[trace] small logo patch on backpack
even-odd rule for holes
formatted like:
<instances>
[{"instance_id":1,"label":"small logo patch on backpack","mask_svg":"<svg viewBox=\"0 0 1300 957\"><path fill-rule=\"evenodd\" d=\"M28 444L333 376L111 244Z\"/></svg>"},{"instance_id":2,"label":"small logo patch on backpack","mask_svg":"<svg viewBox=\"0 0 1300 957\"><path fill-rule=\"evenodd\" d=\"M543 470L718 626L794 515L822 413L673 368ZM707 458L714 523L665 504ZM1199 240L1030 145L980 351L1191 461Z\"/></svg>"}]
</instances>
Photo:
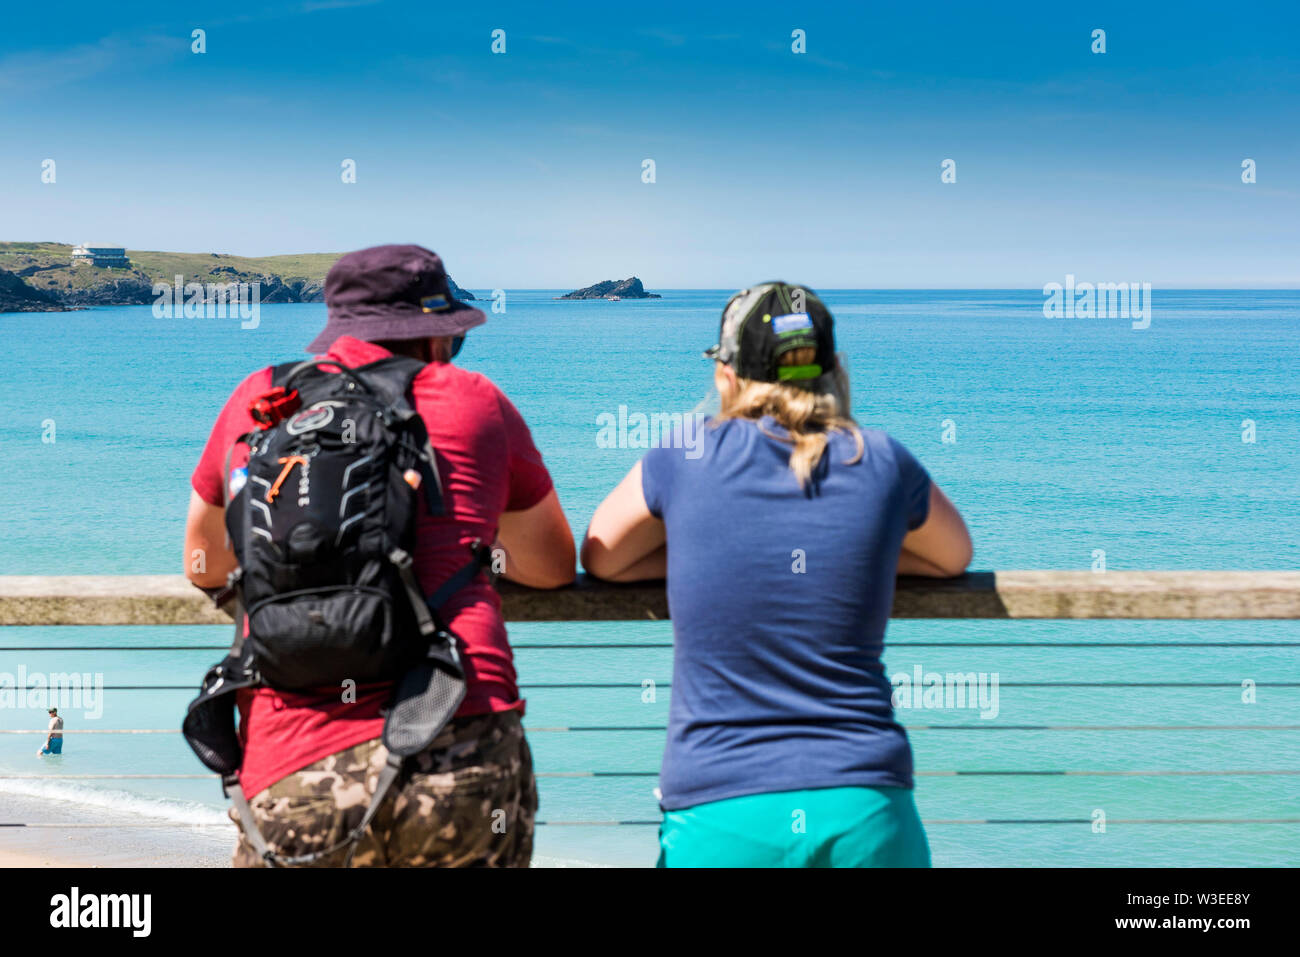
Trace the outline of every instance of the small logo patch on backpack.
<instances>
[{"instance_id":1,"label":"small logo patch on backpack","mask_svg":"<svg viewBox=\"0 0 1300 957\"><path fill-rule=\"evenodd\" d=\"M287 432L292 435L299 435L312 431L321 429L332 421L334 414L333 406L326 404L319 404L296 414L288 420L285 427Z\"/></svg>"}]
</instances>

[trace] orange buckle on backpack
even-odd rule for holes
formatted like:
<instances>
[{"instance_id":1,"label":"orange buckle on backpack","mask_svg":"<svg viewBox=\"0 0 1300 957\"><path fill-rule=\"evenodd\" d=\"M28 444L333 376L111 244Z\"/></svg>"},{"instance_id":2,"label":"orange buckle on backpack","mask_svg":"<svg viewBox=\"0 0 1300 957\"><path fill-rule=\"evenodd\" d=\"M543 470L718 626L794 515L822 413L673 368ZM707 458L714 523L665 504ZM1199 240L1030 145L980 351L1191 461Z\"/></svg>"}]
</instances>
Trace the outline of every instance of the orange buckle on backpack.
<instances>
[{"instance_id":1,"label":"orange buckle on backpack","mask_svg":"<svg viewBox=\"0 0 1300 957\"><path fill-rule=\"evenodd\" d=\"M301 465L305 467L309 465L309 460L301 455L293 455L278 458L278 463L284 466L276 480L266 493L265 499L267 503L272 503L279 492L281 487L295 465Z\"/></svg>"},{"instance_id":2,"label":"orange buckle on backpack","mask_svg":"<svg viewBox=\"0 0 1300 957\"><path fill-rule=\"evenodd\" d=\"M249 406L249 413L261 430L269 429L298 410L302 404L297 390L287 391L282 387L276 387L256 398Z\"/></svg>"}]
</instances>

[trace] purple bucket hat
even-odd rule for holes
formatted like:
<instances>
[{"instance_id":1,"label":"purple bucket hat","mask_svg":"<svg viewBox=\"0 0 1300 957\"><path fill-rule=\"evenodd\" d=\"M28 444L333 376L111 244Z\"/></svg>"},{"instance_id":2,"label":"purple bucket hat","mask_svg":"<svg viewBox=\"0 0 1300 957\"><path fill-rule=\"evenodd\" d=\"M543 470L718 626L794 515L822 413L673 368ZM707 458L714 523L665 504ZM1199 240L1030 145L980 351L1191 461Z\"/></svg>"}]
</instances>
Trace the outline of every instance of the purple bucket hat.
<instances>
[{"instance_id":1,"label":"purple bucket hat","mask_svg":"<svg viewBox=\"0 0 1300 957\"><path fill-rule=\"evenodd\" d=\"M329 318L323 330L307 347L308 353L325 353L337 338L346 335L365 341L418 339L437 336L457 336L487 321L483 312L452 297L444 265L437 254L419 245L385 245L364 249L344 255L332 266L325 280L325 298Z\"/></svg>"}]
</instances>

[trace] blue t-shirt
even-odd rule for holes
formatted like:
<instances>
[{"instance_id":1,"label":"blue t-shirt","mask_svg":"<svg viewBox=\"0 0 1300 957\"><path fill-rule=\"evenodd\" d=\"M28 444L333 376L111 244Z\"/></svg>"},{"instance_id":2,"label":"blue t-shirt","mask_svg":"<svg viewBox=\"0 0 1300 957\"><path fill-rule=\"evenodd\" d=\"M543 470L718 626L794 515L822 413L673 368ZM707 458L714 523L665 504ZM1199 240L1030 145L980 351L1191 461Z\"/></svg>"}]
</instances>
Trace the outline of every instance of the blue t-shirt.
<instances>
[{"instance_id":1,"label":"blue t-shirt","mask_svg":"<svg viewBox=\"0 0 1300 957\"><path fill-rule=\"evenodd\" d=\"M789 465L790 445L770 436L784 433L773 419L710 422L687 442L650 450L642 461L643 493L650 511L666 524L668 598L674 629L674 668L667 745L660 774L661 807L669 811L747 794L844 786L912 786L912 756L906 733L894 718L890 684L881 660L902 538L927 519L931 479L904 446L883 432L863 429L863 458L850 465L857 448L850 434L834 433L807 489L801 489Z\"/></svg>"}]
</instances>

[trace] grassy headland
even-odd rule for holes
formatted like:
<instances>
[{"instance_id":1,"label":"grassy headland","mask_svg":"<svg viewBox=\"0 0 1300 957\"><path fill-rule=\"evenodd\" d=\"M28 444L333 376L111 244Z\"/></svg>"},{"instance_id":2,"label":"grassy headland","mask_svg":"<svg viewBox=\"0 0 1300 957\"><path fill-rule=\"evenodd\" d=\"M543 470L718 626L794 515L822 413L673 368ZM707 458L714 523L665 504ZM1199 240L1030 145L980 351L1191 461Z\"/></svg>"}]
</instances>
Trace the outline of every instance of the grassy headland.
<instances>
[{"instance_id":1,"label":"grassy headland","mask_svg":"<svg viewBox=\"0 0 1300 957\"><path fill-rule=\"evenodd\" d=\"M178 274L187 283L260 283L260 302L323 302L325 275L342 253L313 253L260 257L244 257L225 254L127 250L130 265L125 268L103 268L84 263L74 265L71 259L72 245L52 242L0 242L0 312L54 310L97 305L149 304L155 300L152 289L154 282L175 283ZM475 298L451 282L453 295L466 300Z\"/></svg>"}]
</instances>

